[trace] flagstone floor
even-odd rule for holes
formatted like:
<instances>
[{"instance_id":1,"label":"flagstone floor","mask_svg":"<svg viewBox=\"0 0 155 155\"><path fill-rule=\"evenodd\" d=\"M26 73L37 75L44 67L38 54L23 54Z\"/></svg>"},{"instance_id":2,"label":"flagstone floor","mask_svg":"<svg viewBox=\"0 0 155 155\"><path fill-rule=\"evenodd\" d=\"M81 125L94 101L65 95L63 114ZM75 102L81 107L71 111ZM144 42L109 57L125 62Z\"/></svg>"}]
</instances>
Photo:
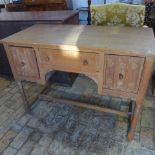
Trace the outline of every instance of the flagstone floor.
<instances>
[{"instance_id":1,"label":"flagstone floor","mask_svg":"<svg viewBox=\"0 0 155 155\"><path fill-rule=\"evenodd\" d=\"M128 142L126 138L128 120L124 118L92 110L76 107L62 103L37 100L32 106L31 112L25 112L23 106L21 97L16 83L10 79L0 78L0 154L5 155L155 155L155 98L150 96L151 95L146 96L143 109L138 126L137 127L135 138L132 142ZM102 106L110 107L124 111L128 110L128 101L118 98L106 97L108 96L102 97L97 95L97 86L93 81L84 76L80 75L74 83L72 87L64 87L57 84L52 84L49 95L54 96L61 96L87 102L90 104L98 104ZM42 88L42 86L30 83L24 83L27 94L30 101L33 101Z\"/></svg>"}]
</instances>

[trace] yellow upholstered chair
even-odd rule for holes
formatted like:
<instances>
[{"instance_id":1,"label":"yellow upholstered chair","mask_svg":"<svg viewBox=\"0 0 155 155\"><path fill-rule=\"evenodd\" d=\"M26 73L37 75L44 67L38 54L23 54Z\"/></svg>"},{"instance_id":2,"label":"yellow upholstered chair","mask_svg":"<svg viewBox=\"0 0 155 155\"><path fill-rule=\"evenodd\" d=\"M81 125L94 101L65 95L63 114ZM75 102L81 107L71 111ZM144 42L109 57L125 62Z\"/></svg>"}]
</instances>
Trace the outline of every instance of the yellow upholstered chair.
<instances>
[{"instance_id":1,"label":"yellow upholstered chair","mask_svg":"<svg viewBox=\"0 0 155 155\"><path fill-rule=\"evenodd\" d=\"M93 5L91 5L91 9L90 7L91 13L91 20L93 25L109 25L116 26L114 25L129 26L142 27L144 24L145 10L145 6L143 5L136 5L121 3L115 3L113 4Z\"/></svg>"}]
</instances>

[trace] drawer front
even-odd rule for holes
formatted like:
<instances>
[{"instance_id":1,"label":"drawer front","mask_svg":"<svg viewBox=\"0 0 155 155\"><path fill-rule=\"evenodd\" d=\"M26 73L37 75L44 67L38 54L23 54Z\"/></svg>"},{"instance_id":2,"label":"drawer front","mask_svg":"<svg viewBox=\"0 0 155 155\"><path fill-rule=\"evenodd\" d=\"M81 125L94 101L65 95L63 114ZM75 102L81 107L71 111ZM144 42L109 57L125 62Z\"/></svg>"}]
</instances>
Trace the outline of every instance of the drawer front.
<instances>
[{"instance_id":1,"label":"drawer front","mask_svg":"<svg viewBox=\"0 0 155 155\"><path fill-rule=\"evenodd\" d=\"M143 69L144 62L144 58L139 57L125 56L109 55L105 55L104 74L104 79L103 88L115 90L118 90L126 92L137 93L139 86Z\"/></svg>"},{"instance_id":2,"label":"drawer front","mask_svg":"<svg viewBox=\"0 0 155 155\"><path fill-rule=\"evenodd\" d=\"M44 49L40 49L39 51L39 55L40 63L44 64L45 65L52 65L53 68L65 71L78 72L95 72L99 71L99 55L95 53L80 52L74 51L64 51L54 50Z\"/></svg>"},{"instance_id":3,"label":"drawer front","mask_svg":"<svg viewBox=\"0 0 155 155\"><path fill-rule=\"evenodd\" d=\"M13 63L14 65L14 69L17 76L25 78L27 77L30 78L38 78L39 76L39 74L37 64L36 57L33 49L32 48L20 47L10 47L12 58Z\"/></svg>"}]
</instances>

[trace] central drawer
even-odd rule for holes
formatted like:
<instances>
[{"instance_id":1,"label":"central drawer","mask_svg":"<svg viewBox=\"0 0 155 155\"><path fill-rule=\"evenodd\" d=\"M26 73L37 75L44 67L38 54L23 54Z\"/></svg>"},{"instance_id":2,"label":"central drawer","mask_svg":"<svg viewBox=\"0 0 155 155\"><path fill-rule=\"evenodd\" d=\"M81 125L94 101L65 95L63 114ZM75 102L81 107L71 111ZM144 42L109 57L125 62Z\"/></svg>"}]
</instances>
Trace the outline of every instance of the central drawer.
<instances>
[{"instance_id":1,"label":"central drawer","mask_svg":"<svg viewBox=\"0 0 155 155\"><path fill-rule=\"evenodd\" d=\"M39 59L41 64L46 65L51 65L53 69L58 70L73 72L78 72L82 73L89 72L87 73L98 72L99 70L99 54L95 53L86 52L72 51L65 51L49 49L39 49Z\"/></svg>"}]
</instances>

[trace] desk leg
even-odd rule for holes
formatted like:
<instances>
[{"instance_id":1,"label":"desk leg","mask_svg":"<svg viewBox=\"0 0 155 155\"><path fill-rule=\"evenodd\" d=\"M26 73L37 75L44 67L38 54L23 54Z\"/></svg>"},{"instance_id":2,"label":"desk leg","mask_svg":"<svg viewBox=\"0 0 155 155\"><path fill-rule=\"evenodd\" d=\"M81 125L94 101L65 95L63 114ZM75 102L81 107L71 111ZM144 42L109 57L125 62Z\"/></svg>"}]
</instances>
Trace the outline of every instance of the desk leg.
<instances>
[{"instance_id":1,"label":"desk leg","mask_svg":"<svg viewBox=\"0 0 155 155\"><path fill-rule=\"evenodd\" d=\"M153 88L152 92L155 97L155 69L153 72L152 80Z\"/></svg>"},{"instance_id":2,"label":"desk leg","mask_svg":"<svg viewBox=\"0 0 155 155\"><path fill-rule=\"evenodd\" d=\"M17 83L20 90L23 102L25 110L25 111L29 111L30 109L27 98L25 92L22 82L23 81L21 81L17 82Z\"/></svg>"},{"instance_id":3,"label":"desk leg","mask_svg":"<svg viewBox=\"0 0 155 155\"><path fill-rule=\"evenodd\" d=\"M138 122L142 107L141 105L137 105L137 103L134 111L134 114L132 119L130 128L128 134L128 140L131 141L134 137L134 135L136 128Z\"/></svg>"},{"instance_id":4,"label":"desk leg","mask_svg":"<svg viewBox=\"0 0 155 155\"><path fill-rule=\"evenodd\" d=\"M129 141L133 139L134 138L134 134L136 130L136 126L139 119L139 118L143 104L145 95L146 95L146 93L149 82L152 72L152 67L154 63L154 58L152 57L148 57L146 58L145 59L144 68L141 81L138 94L136 100L136 106L134 112L134 114L132 120L130 129L128 133L128 139Z\"/></svg>"}]
</instances>

